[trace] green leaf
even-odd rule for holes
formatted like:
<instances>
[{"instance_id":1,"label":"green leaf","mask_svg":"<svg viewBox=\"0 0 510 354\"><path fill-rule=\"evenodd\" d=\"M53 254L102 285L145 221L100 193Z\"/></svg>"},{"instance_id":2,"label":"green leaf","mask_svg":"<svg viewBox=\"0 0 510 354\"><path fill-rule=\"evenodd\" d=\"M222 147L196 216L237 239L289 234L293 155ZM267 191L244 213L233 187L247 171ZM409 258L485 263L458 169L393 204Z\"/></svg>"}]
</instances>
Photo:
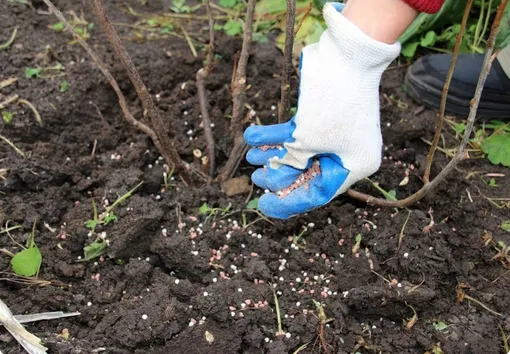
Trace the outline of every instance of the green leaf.
<instances>
[{"instance_id":1,"label":"green leaf","mask_svg":"<svg viewBox=\"0 0 510 354\"><path fill-rule=\"evenodd\" d=\"M50 26L50 28L56 31L62 31L65 27L65 26L62 22L58 22Z\"/></svg>"},{"instance_id":2,"label":"green leaf","mask_svg":"<svg viewBox=\"0 0 510 354\"><path fill-rule=\"evenodd\" d=\"M107 224L111 222L116 222L118 219L114 212L112 211L110 211L104 219L104 222Z\"/></svg>"},{"instance_id":3,"label":"green leaf","mask_svg":"<svg viewBox=\"0 0 510 354\"><path fill-rule=\"evenodd\" d=\"M418 38L430 30L436 30L440 31L442 27L450 25L454 23L460 23L467 1L468 0L445 0L439 12L432 14L421 13L399 38L399 42L406 45L410 40Z\"/></svg>"},{"instance_id":4,"label":"green leaf","mask_svg":"<svg viewBox=\"0 0 510 354\"><path fill-rule=\"evenodd\" d=\"M505 231L510 232L510 220L505 220L507 221L503 221L501 225L501 229Z\"/></svg>"},{"instance_id":5,"label":"green leaf","mask_svg":"<svg viewBox=\"0 0 510 354\"><path fill-rule=\"evenodd\" d=\"M219 0L219 5L223 7L231 8L235 6L237 4L237 0Z\"/></svg>"},{"instance_id":6,"label":"green leaf","mask_svg":"<svg viewBox=\"0 0 510 354\"><path fill-rule=\"evenodd\" d=\"M433 31L429 31L422 39L420 43L421 46L424 47L433 47L437 40L437 36L435 32Z\"/></svg>"},{"instance_id":7,"label":"green leaf","mask_svg":"<svg viewBox=\"0 0 510 354\"><path fill-rule=\"evenodd\" d=\"M228 20L223 27L223 29L227 35L232 36L242 33L243 29L243 28L242 24L238 21L236 21Z\"/></svg>"},{"instance_id":8,"label":"green leaf","mask_svg":"<svg viewBox=\"0 0 510 354\"><path fill-rule=\"evenodd\" d=\"M397 201L396 195L396 191L395 190L392 190L388 191L385 195L386 199L394 201Z\"/></svg>"},{"instance_id":9,"label":"green leaf","mask_svg":"<svg viewBox=\"0 0 510 354\"><path fill-rule=\"evenodd\" d=\"M167 24L161 28L160 33L163 34L167 34L173 31L174 27L172 24Z\"/></svg>"},{"instance_id":10,"label":"green leaf","mask_svg":"<svg viewBox=\"0 0 510 354\"><path fill-rule=\"evenodd\" d=\"M200 214L205 215L208 213L209 209L208 205L205 203L200 207L199 212L200 210Z\"/></svg>"},{"instance_id":11,"label":"green leaf","mask_svg":"<svg viewBox=\"0 0 510 354\"><path fill-rule=\"evenodd\" d=\"M41 72L41 69L39 68L34 68L26 67L25 70L25 76L26 78L39 77Z\"/></svg>"},{"instance_id":12,"label":"green leaf","mask_svg":"<svg viewBox=\"0 0 510 354\"><path fill-rule=\"evenodd\" d=\"M40 268L42 261L42 256L37 246L26 249L17 253L11 260L11 265L14 272L18 275L27 277L31 277L37 274Z\"/></svg>"},{"instance_id":13,"label":"green leaf","mask_svg":"<svg viewBox=\"0 0 510 354\"><path fill-rule=\"evenodd\" d=\"M489 160L492 164L501 164L506 167L510 167L510 133L504 133L492 135L484 140L481 146L482 150L487 156Z\"/></svg>"},{"instance_id":14,"label":"green leaf","mask_svg":"<svg viewBox=\"0 0 510 354\"><path fill-rule=\"evenodd\" d=\"M253 41L257 43L268 43L269 41L267 35L263 34L265 33L258 32L254 32L252 36Z\"/></svg>"},{"instance_id":15,"label":"green leaf","mask_svg":"<svg viewBox=\"0 0 510 354\"><path fill-rule=\"evenodd\" d=\"M64 93L65 92L68 90L69 86L68 82L64 80L60 85L60 89L59 87L60 92Z\"/></svg>"},{"instance_id":16,"label":"green leaf","mask_svg":"<svg viewBox=\"0 0 510 354\"><path fill-rule=\"evenodd\" d=\"M85 227L89 229L94 230L98 223L98 221L96 220L89 220L85 223Z\"/></svg>"},{"instance_id":17,"label":"green leaf","mask_svg":"<svg viewBox=\"0 0 510 354\"><path fill-rule=\"evenodd\" d=\"M491 187L495 187L497 186L496 181L494 178L490 178L489 182L488 183L489 186Z\"/></svg>"},{"instance_id":18,"label":"green leaf","mask_svg":"<svg viewBox=\"0 0 510 354\"><path fill-rule=\"evenodd\" d=\"M466 124L464 123L457 123L459 124L455 124L455 131L457 134L461 134L464 133L464 132L466 128Z\"/></svg>"},{"instance_id":19,"label":"green leaf","mask_svg":"<svg viewBox=\"0 0 510 354\"><path fill-rule=\"evenodd\" d=\"M419 44L421 43L417 42L413 42L407 43L406 44L402 46L401 53L404 56L408 58L412 58L415 54Z\"/></svg>"},{"instance_id":20,"label":"green leaf","mask_svg":"<svg viewBox=\"0 0 510 354\"><path fill-rule=\"evenodd\" d=\"M449 326L445 323L441 321L437 322L434 322L433 325L435 329L435 330L439 331L443 331L447 329L448 327Z\"/></svg>"},{"instance_id":21,"label":"green leaf","mask_svg":"<svg viewBox=\"0 0 510 354\"><path fill-rule=\"evenodd\" d=\"M257 210L258 208L258 206L259 198L255 198L251 200L250 201L246 206L245 208L248 209L253 210Z\"/></svg>"},{"instance_id":22,"label":"green leaf","mask_svg":"<svg viewBox=\"0 0 510 354\"><path fill-rule=\"evenodd\" d=\"M87 261L98 257L106 253L107 243L103 240L96 239L94 242L85 247L84 248L84 260Z\"/></svg>"},{"instance_id":23,"label":"green leaf","mask_svg":"<svg viewBox=\"0 0 510 354\"><path fill-rule=\"evenodd\" d=\"M2 117L3 121L7 124L10 124L12 122L14 114L11 112L6 111L2 111Z\"/></svg>"},{"instance_id":24,"label":"green leaf","mask_svg":"<svg viewBox=\"0 0 510 354\"><path fill-rule=\"evenodd\" d=\"M510 132L510 123L506 123L502 121L496 120L491 120L491 121L485 124L484 123L485 128L497 130L501 130L503 131Z\"/></svg>"}]
</instances>

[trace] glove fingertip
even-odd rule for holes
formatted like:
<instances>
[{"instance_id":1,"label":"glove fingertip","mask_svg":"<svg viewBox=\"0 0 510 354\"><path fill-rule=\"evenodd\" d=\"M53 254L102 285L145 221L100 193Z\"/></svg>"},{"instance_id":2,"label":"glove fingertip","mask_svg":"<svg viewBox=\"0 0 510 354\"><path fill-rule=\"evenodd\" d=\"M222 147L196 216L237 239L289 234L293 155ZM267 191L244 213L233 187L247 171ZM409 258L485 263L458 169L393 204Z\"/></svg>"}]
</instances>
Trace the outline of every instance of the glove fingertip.
<instances>
[{"instance_id":1,"label":"glove fingertip","mask_svg":"<svg viewBox=\"0 0 510 354\"><path fill-rule=\"evenodd\" d=\"M260 197L258 205L259 211L268 217L278 219L284 220L289 218L292 216L287 211L282 205L280 198L273 193L269 193L264 195Z\"/></svg>"}]
</instances>

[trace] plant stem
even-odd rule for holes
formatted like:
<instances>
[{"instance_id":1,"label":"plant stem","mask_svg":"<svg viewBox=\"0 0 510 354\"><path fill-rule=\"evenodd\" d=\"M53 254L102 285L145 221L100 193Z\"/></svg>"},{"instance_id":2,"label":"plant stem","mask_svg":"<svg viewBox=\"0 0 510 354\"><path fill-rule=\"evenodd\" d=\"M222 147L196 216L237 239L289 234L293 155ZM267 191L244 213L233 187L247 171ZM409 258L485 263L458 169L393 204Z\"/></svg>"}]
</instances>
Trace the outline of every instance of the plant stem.
<instances>
[{"instance_id":1,"label":"plant stem","mask_svg":"<svg viewBox=\"0 0 510 354\"><path fill-rule=\"evenodd\" d=\"M136 90L137 94L141 101L144 109L147 113L154 129L152 133L158 144L156 146L162 155L168 165L174 167L188 177L188 174L172 140L168 137L166 126L162 118L138 72L127 51L123 45L121 40L107 16L103 6L101 0L91 0L92 9L101 27L105 33L114 51L121 61L128 74L132 83ZM50 0L44 0L46 3Z\"/></svg>"},{"instance_id":2,"label":"plant stem","mask_svg":"<svg viewBox=\"0 0 510 354\"><path fill-rule=\"evenodd\" d=\"M289 107L290 81L292 69L292 59L294 40L295 35L294 31L296 6L296 0L287 0L286 30L283 64L281 88L281 100L278 105L278 123L283 122L284 115L287 111Z\"/></svg>"},{"instance_id":3,"label":"plant stem","mask_svg":"<svg viewBox=\"0 0 510 354\"><path fill-rule=\"evenodd\" d=\"M278 328L277 329L276 336L282 335L285 334L285 333L282 328L281 316L280 311L278 298L274 289L273 287L272 289L275 303L275 307L277 319L277 324Z\"/></svg>"},{"instance_id":4,"label":"plant stem","mask_svg":"<svg viewBox=\"0 0 510 354\"><path fill-rule=\"evenodd\" d=\"M173 166L179 169L186 176L188 175L183 163L165 132L164 126L161 122L155 126L156 132L150 127L135 119L130 112L125 98L116 81L108 69L106 65L89 45L74 29L63 15L53 4L50 0L42 0L58 19L64 24L66 29L71 33L76 40L86 51L96 64L117 95L120 107L127 122L146 134L150 138L169 166ZM100 25L110 26L107 29L114 33L118 41L117 45L123 48L119 38L108 19ZM149 97L150 102L152 102L147 90L144 85L146 97L145 98ZM128 57L129 62L137 75L136 69ZM102 7L99 1L99 6ZM124 54L127 54L124 49Z\"/></svg>"},{"instance_id":5,"label":"plant stem","mask_svg":"<svg viewBox=\"0 0 510 354\"><path fill-rule=\"evenodd\" d=\"M208 50L204 67L199 70L196 75L197 88L201 112L205 138L207 145L208 175L207 184L210 185L214 177L215 169L215 145L207 103L205 84L205 80L209 75L212 69L214 54L214 22L210 4L210 0L206 0L206 7L209 20L209 37L210 35Z\"/></svg>"},{"instance_id":6,"label":"plant stem","mask_svg":"<svg viewBox=\"0 0 510 354\"><path fill-rule=\"evenodd\" d=\"M470 102L470 110L466 126L462 140L455 155L441 172L430 182L426 184L418 191L412 195L402 200L394 201L390 201L378 198L350 189L346 192L347 196L378 206L404 208L409 206L420 200L435 189L440 183L444 181L449 174L458 164L461 160L465 158L464 152L470 138L473 129L477 111L485 82L489 74L492 63L495 58L493 55L495 40L499 32L502 15L509 0L502 0L497 10L491 29L491 33L488 41L480 75L473 99Z\"/></svg>"},{"instance_id":7,"label":"plant stem","mask_svg":"<svg viewBox=\"0 0 510 354\"><path fill-rule=\"evenodd\" d=\"M8 41L2 44L0 44L0 50L8 48L13 42L16 36L17 30L17 28L14 28L13 32L12 32L11 36Z\"/></svg>"},{"instance_id":8,"label":"plant stem","mask_svg":"<svg viewBox=\"0 0 510 354\"><path fill-rule=\"evenodd\" d=\"M241 52L233 78L231 86L233 101L233 110L230 128L232 134L234 138L234 146L226 163L218 179L222 182L232 177L237 169L243 157L247 150L247 146L244 140L243 133L243 112L246 99L246 69L252 41L252 30L256 0L248 0L248 6L245 20L243 42Z\"/></svg>"},{"instance_id":9,"label":"plant stem","mask_svg":"<svg viewBox=\"0 0 510 354\"><path fill-rule=\"evenodd\" d=\"M429 183L431 168L436 150L442 130L445 114L448 92L453 75L461 45L463 36L465 31L470 10L474 0L468 0L465 9L459 32L457 36L454 48L450 65L444 85L440 105L440 111L436 123L436 129L432 144L432 145L427 156L425 172L423 178L425 184Z\"/></svg>"}]
</instances>

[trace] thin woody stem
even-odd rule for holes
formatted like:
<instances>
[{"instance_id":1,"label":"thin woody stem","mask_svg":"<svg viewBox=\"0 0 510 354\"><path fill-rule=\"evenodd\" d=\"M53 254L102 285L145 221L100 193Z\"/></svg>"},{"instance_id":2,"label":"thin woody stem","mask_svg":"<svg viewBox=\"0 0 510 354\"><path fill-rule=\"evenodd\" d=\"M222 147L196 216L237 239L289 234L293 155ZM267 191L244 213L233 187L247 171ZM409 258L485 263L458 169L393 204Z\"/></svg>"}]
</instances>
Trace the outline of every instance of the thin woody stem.
<instances>
[{"instance_id":1,"label":"thin woody stem","mask_svg":"<svg viewBox=\"0 0 510 354\"><path fill-rule=\"evenodd\" d=\"M292 68L292 58L295 33L294 33L296 9L296 0L287 0L286 32L285 39L284 52L281 87L281 99L278 105L278 123L283 122L284 116L289 107L290 83Z\"/></svg>"},{"instance_id":2,"label":"thin woody stem","mask_svg":"<svg viewBox=\"0 0 510 354\"><path fill-rule=\"evenodd\" d=\"M470 110L463 138L455 155L441 172L430 182L426 184L416 193L404 199L396 201L392 201L378 198L350 189L346 192L346 196L377 206L405 208L415 203L433 191L464 158L465 149L469 141L474 125L478 107L486 80L490 72L493 61L495 58L494 51L495 41L500 29L500 25L504 10L509 0L502 0L497 10L491 29L491 33L487 42L486 51L484 58L480 75L473 99L470 102Z\"/></svg>"},{"instance_id":3,"label":"thin woody stem","mask_svg":"<svg viewBox=\"0 0 510 354\"><path fill-rule=\"evenodd\" d=\"M232 118L230 127L231 133L234 138L234 146L231 151L230 155L218 179L222 182L232 177L237 169L243 157L247 150L247 146L243 137L243 129L244 117L243 112L246 99L246 71L252 40L252 30L256 0L248 0L248 5L244 29L243 43L240 56L233 75L231 86L233 105Z\"/></svg>"},{"instance_id":4,"label":"thin woody stem","mask_svg":"<svg viewBox=\"0 0 510 354\"><path fill-rule=\"evenodd\" d=\"M43 0L44 2L57 18L63 23L65 27L85 50L96 64L102 73L117 95L120 107L126 120L132 125L146 134L152 141L157 149L161 152L163 156L167 158L167 163L169 162L173 164L173 160L169 160L167 156L164 155L165 150L157 134L148 126L134 118L130 112L125 98L116 81L111 74L106 65L99 57L95 51L91 48L87 42L83 40L81 36L77 33L60 11L56 8L50 0Z\"/></svg>"},{"instance_id":5,"label":"thin woody stem","mask_svg":"<svg viewBox=\"0 0 510 354\"><path fill-rule=\"evenodd\" d=\"M196 78L198 94L204 131L204 136L206 141L207 147L208 171L208 177L207 184L210 185L214 176L216 167L215 158L215 145L208 108L205 85L205 80L209 75L212 70L214 55L214 22L210 4L210 0L206 0L205 3L209 21L209 34L210 38L204 67L197 72Z\"/></svg>"},{"instance_id":6,"label":"thin woody stem","mask_svg":"<svg viewBox=\"0 0 510 354\"><path fill-rule=\"evenodd\" d=\"M444 85L440 105L440 111L437 120L435 133L426 161L426 166L423 178L423 181L426 185L430 180L430 176L431 168L442 130L445 114L447 98L450 85L453 75L461 45L463 36L465 31L470 10L474 0L468 0L465 9L459 32L457 36L452 56L451 62Z\"/></svg>"},{"instance_id":7,"label":"thin woody stem","mask_svg":"<svg viewBox=\"0 0 510 354\"><path fill-rule=\"evenodd\" d=\"M168 165L182 173L188 178L187 171L172 141L167 134L168 128L165 124L162 118L138 72L119 36L115 30L103 7L101 0L91 0L92 10L118 58L120 59L135 89L145 111L149 116L154 132L158 139L160 147L158 149Z\"/></svg>"}]
</instances>

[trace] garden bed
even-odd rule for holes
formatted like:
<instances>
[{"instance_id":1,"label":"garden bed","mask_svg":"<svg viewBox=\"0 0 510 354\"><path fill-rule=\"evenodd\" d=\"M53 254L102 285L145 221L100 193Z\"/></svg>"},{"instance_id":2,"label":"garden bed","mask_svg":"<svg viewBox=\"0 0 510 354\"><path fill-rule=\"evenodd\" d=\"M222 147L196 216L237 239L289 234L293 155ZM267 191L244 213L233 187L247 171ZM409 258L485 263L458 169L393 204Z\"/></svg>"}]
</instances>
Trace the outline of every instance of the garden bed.
<instances>
[{"instance_id":1,"label":"garden bed","mask_svg":"<svg viewBox=\"0 0 510 354\"><path fill-rule=\"evenodd\" d=\"M287 221L260 220L243 230L243 215L248 193L229 198L217 185L189 188L177 176L164 185L162 160L148 138L125 123L114 92L79 45L69 45L70 36L47 28L57 21L40 2L34 1L35 11L22 4L6 2L0 3L1 38L8 38L14 26L19 28L12 46L0 52L0 80L17 77L18 81L0 91L2 99L14 93L34 104L43 119L41 127L26 106L7 106L14 115L11 124L2 123L0 134L12 141L26 155L23 159L8 144L0 144L0 167L8 170L0 185L0 223L24 225L10 234L22 244L37 220L35 240L44 256L38 278L54 282L44 286L19 284L5 280L0 283L0 298L17 314L50 311L80 311L81 316L26 325L28 330L41 338L51 353L295 353L319 353L326 342L330 353L422 353L440 349L445 353L504 353L501 330L510 334L510 272L495 257L497 250L484 242L487 237L510 244L510 234L499 227L509 217L508 208L499 208L487 198L509 198L508 169L493 165L486 159L463 160L458 169L431 195L409 209L399 210L370 207L342 196L325 207ZM186 40L178 37L145 41L129 40L133 33L128 27L116 27L169 126L182 158L191 163L194 149L206 150L194 77L203 62L203 51L195 59ZM428 146L420 138L432 140L436 111L420 108L401 90L406 67L387 70L381 84L381 113L385 148L383 166L371 179L402 197L420 188ZM206 85L217 148L217 164L224 165L232 144L228 129L231 110L230 81L236 53L240 50L242 40L217 33L217 61ZM280 90L281 52L270 43L254 43L248 67L248 102L264 125L275 123ZM105 232L109 245L106 256L83 263L83 248L94 241L84 223L93 217L92 198L103 212L105 199L111 203L142 181L142 185L116 209L117 221L96 227L96 232ZM96 25L88 40L110 66L137 119L144 114L128 77ZM62 62L65 76L25 78L26 67L48 67ZM124 1L108 1L107 10L115 23L133 23L136 19L125 11ZM64 0L54 3L63 11L73 10L92 23L94 19L81 3ZM23 350L4 330L0 330L0 352L19 353ZM139 12L165 11L163 0L144 6L134 0L127 3ZM235 213L206 220L200 209L203 204ZM469 299L458 302L459 283L468 286L464 292L502 316L498 316ZM1 233L0 248L18 250L6 233ZM274 294L278 297L283 335L278 336ZM321 302L329 322L322 325L313 299ZM255 169L243 160L237 176L248 176ZM446 164L449 158L438 152L433 174ZM11 273L10 258L0 255L0 270ZM206 42L205 22L196 27L196 37ZM368 182L355 186L360 191L378 193ZM488 185L487 173L507 175L495 178L496 187ZM256 220L256 214L246 213L246 224ZM399 187L408 170L409 183ZM60 335L65 328L70 332L66 341ZM255 187L251 199L262 192Z\"/></svg>"}]
</instances>

